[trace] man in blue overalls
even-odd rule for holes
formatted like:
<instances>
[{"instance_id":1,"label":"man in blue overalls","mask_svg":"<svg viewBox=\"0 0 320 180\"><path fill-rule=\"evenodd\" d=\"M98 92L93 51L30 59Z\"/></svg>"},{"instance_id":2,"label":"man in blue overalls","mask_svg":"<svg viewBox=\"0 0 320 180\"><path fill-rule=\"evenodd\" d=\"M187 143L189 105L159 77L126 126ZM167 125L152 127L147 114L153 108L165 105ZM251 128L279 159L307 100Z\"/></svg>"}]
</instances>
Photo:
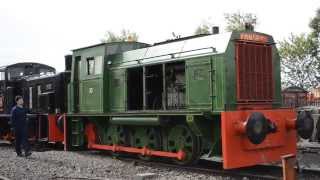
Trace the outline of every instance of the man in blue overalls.
<instances>
[{"instance_id":1,"label":"man in blue overalls","mask_svg":"<svg viewBox=\"0 0 320 180\"><path fill-rule=\"evenodd\" d=\"M13 107L11 111L11 123L13 130L14 128L16 142L15 147L17 155L17 156L21 157L22 155L21 146L22 146L25 152L25 156L27 157L31 155L30 146L28 140L27 118L27 112L28 112L27 108L23 107L24 102L22 96L16 96L15 98L16 106Z\"/></svg>"}]
</instances>

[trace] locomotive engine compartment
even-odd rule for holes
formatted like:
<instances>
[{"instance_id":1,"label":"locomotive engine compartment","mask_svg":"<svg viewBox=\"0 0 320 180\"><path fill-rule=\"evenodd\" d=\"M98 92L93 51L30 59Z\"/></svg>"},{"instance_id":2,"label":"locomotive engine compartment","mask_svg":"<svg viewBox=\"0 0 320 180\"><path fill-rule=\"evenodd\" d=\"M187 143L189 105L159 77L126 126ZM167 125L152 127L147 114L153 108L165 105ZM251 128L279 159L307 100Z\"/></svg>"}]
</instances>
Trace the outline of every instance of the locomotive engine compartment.
<instances>
[{"instance_id":1,"label":"locomotive engine compartment","mask_svg":"<svg viewBox=\"0 0 320 180\"><path fill-rule=\"evenodd\" d=\"M186 93L185 84L185 62L175 62L177 63L172 63L156 65L142 67L130 68L127 71L127 91L128 101L127 108L130 112L130 110L176 110L185 108L185 98Z\"/></svg>"}]
</instances>

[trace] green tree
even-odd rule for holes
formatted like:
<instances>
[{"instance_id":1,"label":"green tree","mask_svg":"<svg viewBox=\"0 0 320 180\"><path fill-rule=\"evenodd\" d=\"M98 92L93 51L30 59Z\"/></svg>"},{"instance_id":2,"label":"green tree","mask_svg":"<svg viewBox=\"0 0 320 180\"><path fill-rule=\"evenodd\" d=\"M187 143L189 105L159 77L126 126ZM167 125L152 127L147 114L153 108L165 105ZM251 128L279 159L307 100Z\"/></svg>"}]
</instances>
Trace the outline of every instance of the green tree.
<instances>
[{"instance_id":1,"label":"green tree","mask_svg":"<svg viewBox=\"0 0 320 180\"><path fill-rule=\"evenodd\" d=\"M113 42L117 42L134 41L138 41L138 37L137 33L133 32L129 32L131 31L125 29L121 30L120 34L117 34L111 31L107 31L104 38L100 40L102 41L100 42L108 43Z\"/></svg>"},{"instance_id":2,"label":"green tree","mask_svg":"<svg viewBox=\"0 0 320 180\"><path fill-rule=\"evenodd\" d=\"M257 16L251 13L244 13L239 12L235 13L226 13L225 16L224 14L227 25L226 28L226 31L230 32L233 31L244 31L246 23L250 23L253 26L257 25Z\"/></svg>"},{"instance_id":3,"label":"green tree","mask_svg":"<svg viewBox=\"0 0 320 180\"><path fill-rule=\"evenodd\" d=\"M313 37L309 34L305 34L295 35L291 34L289 38L279 42L279 52L281 57L282 79L283 87L296 86L306 89L314 88L318 86L319 82L319 70L320 64L318 60L312 55L313 45Z\"/></svg>"},{"instance_id":4,"label":"green tree","mask_svg":"<svg viewBox=\"0 0 320 180\"><path fill-rule=\"evenodd\" d=\"M282 78L282 82L284 87L293 86L293 85L301 87L307 89L319 87L320 77L320 9L317 9L315 17L311 19L309 26L312 29L310 34L291 35L288 39L279 42L280 47L279 50L281 58Z\"/></svg>"},{"instance_id":5,"label":"green tree","mask_svg":"<svg viewBox=\"0 0 320 180\"><path fill-rule=\"evenodd\" d=\"M309 25L312 31L311 33L312 39L313 44L312 55L313 56L319 61L320 61L320 7L316 12L316 16L312 19Z\"/></svg>"},{"instance_id":6,"label":"green tree","mask_svg":"<svg viewBox=\"0 0 320 180\"><path fill-rule=\"evenodd\" d=\"M202 25L198 26L194 33L195 35L206 34L210 34L210 26L207 24L200 24Z\"/></svg>"}]
</instances>

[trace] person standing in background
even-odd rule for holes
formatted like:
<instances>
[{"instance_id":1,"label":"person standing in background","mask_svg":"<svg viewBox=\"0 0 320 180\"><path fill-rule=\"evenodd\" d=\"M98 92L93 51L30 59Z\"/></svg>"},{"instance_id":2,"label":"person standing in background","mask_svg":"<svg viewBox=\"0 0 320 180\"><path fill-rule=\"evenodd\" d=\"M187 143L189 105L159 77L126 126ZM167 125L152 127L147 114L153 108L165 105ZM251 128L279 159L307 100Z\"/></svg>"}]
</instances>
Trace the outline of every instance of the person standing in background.
<instances>
[{"instance_id":1,"label":"person standing in background","mask_svg":"<svg viewBox=\"0 0 320 180\"><path fill-rule=\"evenodd\" d=\"M17 155L17 156L21 157L23 156L22 154L21 147L23 147L25 153L25 157L27 157L31 155L30 146L28 140L27 118L27 115L28 109L23 107L24 104L23 97L19 95L15 97L16 106L13 107L11 111L11 124L15 134L15 141L16 139L15 147Z\"/></svg>"}]
</instances>

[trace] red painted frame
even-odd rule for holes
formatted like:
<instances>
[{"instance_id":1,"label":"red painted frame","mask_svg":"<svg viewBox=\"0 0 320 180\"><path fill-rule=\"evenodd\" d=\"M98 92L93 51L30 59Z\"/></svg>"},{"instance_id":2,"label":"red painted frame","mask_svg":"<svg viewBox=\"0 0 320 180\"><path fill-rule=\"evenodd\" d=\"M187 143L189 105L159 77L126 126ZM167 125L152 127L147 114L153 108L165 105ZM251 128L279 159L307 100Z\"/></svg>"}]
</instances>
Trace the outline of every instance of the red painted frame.
<instances>
[{"instance_id":1,"label":"red painted frame","mask_svg":"<svg viewBox=\"0 0 320 180\"><path fill-rule=\"evenodd\" d=\"M57 126L57 122L56 124L58 116L55 114L48 114L48 127L49 125L48 140L50 142L63 142L64 138L64 132L61 132L59 128Z\"/></svg>"}]
</instances>

